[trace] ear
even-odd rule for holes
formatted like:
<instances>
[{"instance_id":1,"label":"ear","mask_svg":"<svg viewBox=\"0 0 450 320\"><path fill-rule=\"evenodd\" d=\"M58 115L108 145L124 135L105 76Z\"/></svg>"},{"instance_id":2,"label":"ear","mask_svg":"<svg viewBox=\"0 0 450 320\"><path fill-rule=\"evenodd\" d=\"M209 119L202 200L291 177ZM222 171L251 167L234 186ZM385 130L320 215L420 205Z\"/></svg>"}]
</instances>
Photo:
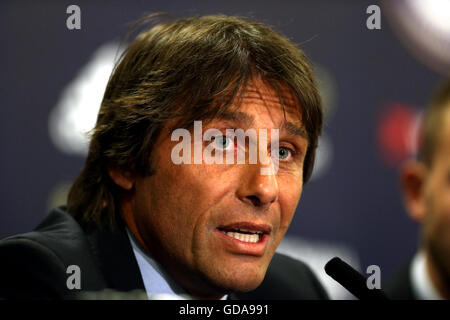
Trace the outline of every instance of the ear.
<instances>
[{"instance_id":1,"label":"ear","mask_svg":"<svg viewBox=\"0 0 450 320\"><path fill-rule=\"evenodd\" d=\"M108 174L115 184L124 189L129 191L133 188L135 181L132 175L129 171L125 171L118 168L117 166L113 165L108 165Z\"/></svg>"},{"instance_id":2,"label":"ear","mask_svg":"<svg viewBox=\"0 0 450 320\"><path fill-rule=\"evenodd\" d=\"M426 209L425 192L424 194L427 171L427 169L424 164L416 161L409 161L402 166L400 176L400 183L403 195L405 206L411 218L420 224L423 220L425 215Z\"/></svg>"}]
</instances>

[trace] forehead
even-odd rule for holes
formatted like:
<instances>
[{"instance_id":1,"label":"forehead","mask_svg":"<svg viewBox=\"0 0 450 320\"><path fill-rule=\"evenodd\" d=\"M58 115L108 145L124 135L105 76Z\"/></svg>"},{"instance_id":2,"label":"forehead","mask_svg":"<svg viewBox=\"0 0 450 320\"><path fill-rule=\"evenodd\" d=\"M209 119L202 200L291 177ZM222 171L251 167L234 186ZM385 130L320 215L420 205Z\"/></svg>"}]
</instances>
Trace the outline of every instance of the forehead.
<instances>
[{"instance_id":1,"label":"forehead","mask_svg":"<svg viewBox=\"0 0 450 320\"><path fill-rule=\"evenodd\" d=\"M210 107L179 118L169 121L165 126L170 132L179 127L189 129L193 129L193 122L197 120L203 120L205 125L213 125L217 121L228 120L234 124L239 123L244 126L251 127L255 124L255 115L258 121L262 117L271 118L274 125L292 132L301 128L301 136L308 136L305 131L302 120L302 110L296 94L289 86L279 82L271 83L258 77L253 77L247 82L245 86L238 89L236 94L232 94L231 91L218 96L216 102L211 104ZM229 102L222 104L226 100L232 98Z\"/></svg>"},{"instance_id":2,"label":"forehead","mask_svg":"<svg viewBox=\"0 0 450 320\"><path fill-rule=\"evenodd\" d=\"M210 120L214 123L217 121L228 121L243 128L254 128L268 125L279 129L283 132L293 136L300 137L309 140L309 136L302 122L302 118L298 101L292 90L286 86L280 87L276 89L261 82L252 82L246 89L244 93L237 98L231 109L224 110Z\"/></svg>"},{"instance_id":3,"label":"forehead","mask_svg":"<svg viewBox=\"0 0 450 320\"><path fill-rule=\"evenodd\" d=\"M286 105L287 108L298 109L298 100L293 90L287 85L283 83L276 83L270 84L266 81L260 78L252 78L247 85L244 94L244 98L251 99L263 99L270 103L278 104L282 103Z\"/></svg>"},{"instance_id":4,"label":"forehead","mask_svg":"<svg viewBox=\"0 0 450 320\"><path fill-rule=\"evenodd\" d=\"M282 115L281 119L276 120L287 120L299 126L302 126L302 116L299 101L293 90L288 86L282 83L269 84L260 78L252 78L249 82L245 89L241 91L235 99L233 111L239 111L238 113L242 114L251 109L256 109L260 115L270 115L273 119L278 118Z\"/></svg>"},{"instance_id":5,"label":"forehead","mask_svg":"<svg viewBox=\"0 0 450 320\"><path fill-rule=\"evenodd\" d=\"M300 107L298 99L294 92L288 85L281 83L274 83L271 85L264 81L260 78L253 78L248 84L245 91L243 95L243 100L247 102L260 102L262 101L269 106L280 107L278 106L283 106L286 112L294 113L299 112Z\"/></svg>"}]
</instances>

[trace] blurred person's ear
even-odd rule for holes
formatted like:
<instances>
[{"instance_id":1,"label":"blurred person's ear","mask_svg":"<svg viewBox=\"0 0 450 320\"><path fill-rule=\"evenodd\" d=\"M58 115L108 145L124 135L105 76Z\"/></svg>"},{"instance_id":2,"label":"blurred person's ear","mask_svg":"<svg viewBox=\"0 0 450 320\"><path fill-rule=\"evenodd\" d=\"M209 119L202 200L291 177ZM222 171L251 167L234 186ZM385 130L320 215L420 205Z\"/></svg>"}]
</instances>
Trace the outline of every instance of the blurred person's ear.
<instances>
[{"instance_id":1,"label":"blurred person's ear","mask_svg":"<svg viewBox=\"0 0 450 320\"><path fill-rule=\"evenodd\" d=\"M108 173L113 182L117 185L123 189L130 191L133 187L135 182L131 172L122 170L116 166L109 164L108 167Z\"/></svg>"},{"instance_id":2,"label":"blurred person's ear","mask_svg":"<svg viewBox=\"0 0 450 320\"><path fill-rule=\"evenodd\" d=\"M425 215L426 207L425 193L424 191L427 172L426 166L422 163L414 160L411 160L403 164L400 173L400 184L403 194L404 204L409 215L415 222L421 223Z\"/></svg>"}]
</instances>

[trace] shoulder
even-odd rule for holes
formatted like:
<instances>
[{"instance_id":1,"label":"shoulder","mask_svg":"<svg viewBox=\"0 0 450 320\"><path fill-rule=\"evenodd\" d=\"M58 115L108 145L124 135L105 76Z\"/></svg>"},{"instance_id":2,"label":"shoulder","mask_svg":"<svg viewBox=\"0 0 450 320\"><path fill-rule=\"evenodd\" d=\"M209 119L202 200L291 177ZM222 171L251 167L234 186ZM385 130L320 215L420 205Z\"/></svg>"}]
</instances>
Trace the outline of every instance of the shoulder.
<instances>
[{"instance_id":1,"label":"shoulder","mask_svg":"<svg viewBox=\"0 0 450 320\"><path fill-rule=\"evenodd\" d=\"M57 298L61 293L61 287L58 283L63 282L65 271L63 263L56 253L35 239L35 235L24 234L0 241L0 258L2 262L0 266L0 298Z\"/></svg>"},{"instance_id":2,"label":"shoulder","mask_svg":"<svg viewBox=\"0 0 450 320\"><path fill-rule=\"evenodd\" d=\"M244 293L235 293L234 296L239 299L261 299L284 300L319 300L328 299L328 296L321 284L310 268L303 262L276 252L270 264L264 280L258 288L250 292Z\"/></svg>"},{"instance_id":3,"label":"shoulder","mask_svg":"<svg viewBox=\"0 0 450 320\"><path fill-rule=\"evenodd\" d=\"M75 260L79 261L79 255L83 255L88 248L85 235L78 223L62 208L58 208L51 211L49 215L31 232L17 235L6 238L0 241L0 249L1 254L9 254L10 258L24 259L29 257L28 255L24 256L20 253L27 253L33 255L40 255L41 258L62 265L71 264Z\"/></svg>"},{"instance_id":4,"label":"shoulder","mask_svg":"<svg viewBox=\"0 0 450 320\"><path fill-rule=\"evenodd\" d=\"M92 269L88 243L82 229L74 219L66 212L61 207L52 211L42 223L32 232L9 237L0 241L0 284L0 297L7 298L60 298L69 295L66 283L68 275L67 270L69 266L82 264L81 269Z\"/></svg>"}]
</instances>

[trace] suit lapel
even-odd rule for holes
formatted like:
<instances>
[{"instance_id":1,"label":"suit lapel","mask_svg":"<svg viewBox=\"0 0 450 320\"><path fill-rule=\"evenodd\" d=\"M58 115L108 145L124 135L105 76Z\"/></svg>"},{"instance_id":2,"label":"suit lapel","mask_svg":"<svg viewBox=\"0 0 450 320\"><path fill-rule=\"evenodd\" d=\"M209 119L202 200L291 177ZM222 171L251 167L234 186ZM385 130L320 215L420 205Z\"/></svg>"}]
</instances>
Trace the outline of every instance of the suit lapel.
<instances>
[{"instance_id":1,"label":"suit lapel","mask_svg":"<svg viewBox=\"0 0 450 320\"><path fill-rule=\"evenodd\" d=\"M118 291L145 290L140 270L124 227L123 222L118 222L118 226L115 231L101 230L94 228L87 232L88 238L94 255L98 258L98 262L105 278L108 288L113 289Z\"/></svg>"},{"instance_id":2,"label":"suit lapel","mask_svg":"<svg viewBox=\"0 0 450 320\"><path fill-rule=\"evenodd\" d=\"M395 273L391 280L385 287L385 291L389 298L396 300L416 300L417 298L414 294L412 287L412 284L410 278L410 274L412 266L412 260L405 265L401 269Z\"/></svg>"}]
</instances>

